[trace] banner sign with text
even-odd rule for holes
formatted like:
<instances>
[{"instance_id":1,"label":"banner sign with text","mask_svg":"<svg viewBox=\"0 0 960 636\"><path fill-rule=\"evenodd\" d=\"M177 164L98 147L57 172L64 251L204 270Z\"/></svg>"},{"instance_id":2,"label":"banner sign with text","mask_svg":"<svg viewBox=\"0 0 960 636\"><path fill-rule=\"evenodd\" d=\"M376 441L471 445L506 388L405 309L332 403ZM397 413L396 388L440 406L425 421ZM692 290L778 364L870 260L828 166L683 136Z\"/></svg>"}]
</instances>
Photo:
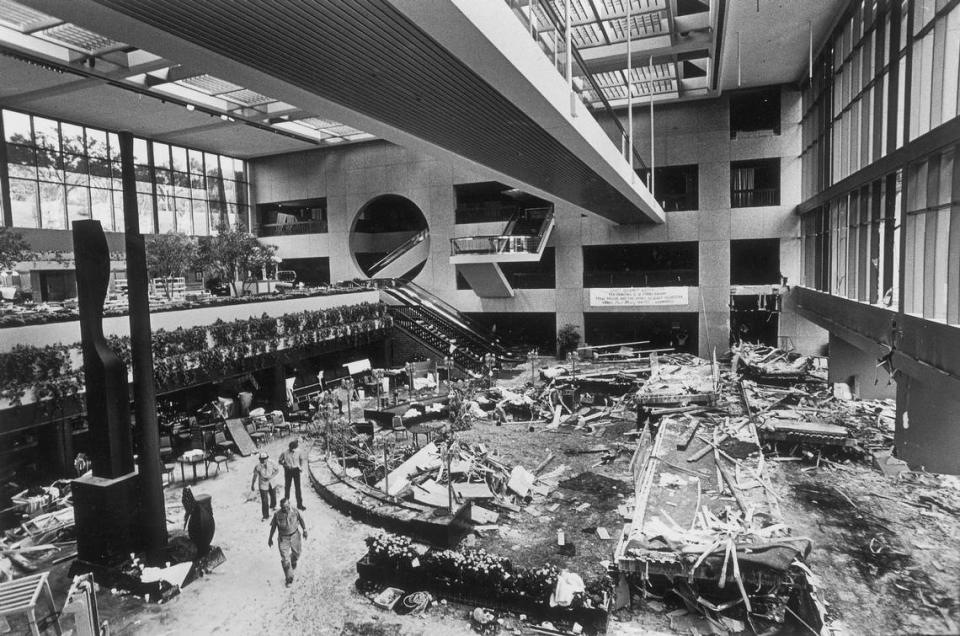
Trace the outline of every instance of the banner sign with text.
<instances>
[{"instance_id":1,"label":"banner sign with text","mask_svg":"<svg viewBox=\"0 0 960 636\"><path fill-rule=\"evenodd\" d=\"M645 287L623 288L590 288L590 307L635 306L664 306L687 305L689 301L689 287Z\"/></svg>"}]
</instances>

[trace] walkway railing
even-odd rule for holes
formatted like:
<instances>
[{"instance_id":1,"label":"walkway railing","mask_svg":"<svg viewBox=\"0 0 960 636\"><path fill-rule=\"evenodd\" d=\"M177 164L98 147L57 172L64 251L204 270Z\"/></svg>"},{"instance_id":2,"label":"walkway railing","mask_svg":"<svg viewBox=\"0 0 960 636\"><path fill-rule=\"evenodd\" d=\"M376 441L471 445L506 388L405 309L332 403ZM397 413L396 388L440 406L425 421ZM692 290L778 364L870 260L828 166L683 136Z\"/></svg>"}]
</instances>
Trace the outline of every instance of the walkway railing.
<instances>
[{"instance_id":1,"label":"walkway railing","mask_svg":"<svg viewBox=\"0 0 960 636\"><path fill-rule=\"evenodd\" d=\"M534 23L532 5L537 5L549 20L553 29L558 36L555 44L554 67L560 62L559 49L565 42L565 21L559 14L554 4L548 0L505 0L519 20L526 23L534 40L543 51L542 44L538 39L540 30ZM634 169L645 169L647 166L636 148L627 148L629 136L605 95L602 88L588 68L577 48L571 43L570 47L573 60L592 91L600 100L602 108L619 131L621 138L621 153L629 160L629 153L634 154ZM529 16L524 15L524 7L530 11ZM576 98L582 99L579 93Z\"/></svg>"},{"instance_id":2,"label":"walkway railing","mask_svg":"<svg viewBox=\"0 0 960 636\"><path fill-rule=\"evenodd\" d=\"M266 237L288 235L296 235L320 233L326 233L328 229L327 221L311 220L306 221L287 223L280 223L264 224L260 225L257 231L257 236L262 237Z\"/></svg>"},{"instance_id":3,"label":"walkway railing","mask_svg":"<svg viewBox=\"0 0 960 636\"><path fill-rule=\"evenodd\" d=\"M490 235L481 235L470 237L451 238L451 255L470 254L502 254L517 253L534 254L539 253L541 247L547 236L547 232L554 218L554 211L549 208L538 208L520 212L517 217L525 215L528 217L542 215L538 232L534 235L512 234ZM507 227L513 227L517 221L513 218Z\"/></svg>"}]
</instances>

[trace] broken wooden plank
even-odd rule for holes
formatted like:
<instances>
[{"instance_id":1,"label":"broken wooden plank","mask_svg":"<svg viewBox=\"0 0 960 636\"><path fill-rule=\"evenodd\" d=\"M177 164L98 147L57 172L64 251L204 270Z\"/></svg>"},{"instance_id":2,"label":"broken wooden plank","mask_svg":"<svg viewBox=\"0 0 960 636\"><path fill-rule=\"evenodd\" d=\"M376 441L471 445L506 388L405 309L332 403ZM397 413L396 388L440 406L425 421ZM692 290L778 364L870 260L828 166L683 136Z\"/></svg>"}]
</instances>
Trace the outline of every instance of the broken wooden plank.
<instances>
[{"instance_id":1,"label":"broken wooden plank","mask_svg":"<svg viewBox=\"0 0 960 636\"><path fill-rule=\"evenodd\" d=\"M693 420L681 433L676 445L677 450L686 450L700 426L700 420Z\"/></svg>"},{"instance_id":2,"label":"broken wooden plank","mask_svg":"<svg viewBox=\"0 0 960 636\"><path fill-rule=\"evenodd\" d=\"M719 436L717 440L717 445L725 441L751 421L750 419L746 419L733 428L731 432L732 434L725 433ZM709 444L693 455L687 458L688 463L697 461L707 454L712 450L712 446ZM697 437L703 441L704 441L702 437Z\"/></svg>"},{"instance_id":3,"label":"broken wooden plank","mask_svg":"<svg viewBox=\"0 0 960 636\"><path fill-rule=\"evenodd\" d=\"M555 457L555 454L551 451L546 458L539 463L536 467L533 472L534 475L539 475L549 464Z\"/></svg>"}]
</instances>

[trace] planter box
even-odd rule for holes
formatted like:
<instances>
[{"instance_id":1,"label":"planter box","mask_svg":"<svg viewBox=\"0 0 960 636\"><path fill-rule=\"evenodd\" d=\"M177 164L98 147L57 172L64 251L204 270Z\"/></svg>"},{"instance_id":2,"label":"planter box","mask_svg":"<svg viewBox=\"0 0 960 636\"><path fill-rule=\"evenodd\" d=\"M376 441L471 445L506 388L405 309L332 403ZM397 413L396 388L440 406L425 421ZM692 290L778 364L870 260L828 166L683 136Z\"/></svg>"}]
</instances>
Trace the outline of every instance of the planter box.
<instances>
[{"instance_id":1,"label":"planter box","mask_svg":"<svg viewBox=\"0 0 960 636\"><path fill-rule=\"evenodd\" d=\"M374 582L382 585L398 587L409 592L425 590L437 596L465 605L488 608L500 611L526 614L528 618L536 622L549 621L554 622L563 621L579 623L584 629L585 634L604 634L607 628L608 618L608 610L603 608L576 608L554 607L525 598L498 598L490 594L488 590L468 588L458 582L445 578L436 578L418 575L415 569L397 569L379 566L371 563L365 555L356 565L357 571L361 580Z\"/></svg>"}]
</instances>

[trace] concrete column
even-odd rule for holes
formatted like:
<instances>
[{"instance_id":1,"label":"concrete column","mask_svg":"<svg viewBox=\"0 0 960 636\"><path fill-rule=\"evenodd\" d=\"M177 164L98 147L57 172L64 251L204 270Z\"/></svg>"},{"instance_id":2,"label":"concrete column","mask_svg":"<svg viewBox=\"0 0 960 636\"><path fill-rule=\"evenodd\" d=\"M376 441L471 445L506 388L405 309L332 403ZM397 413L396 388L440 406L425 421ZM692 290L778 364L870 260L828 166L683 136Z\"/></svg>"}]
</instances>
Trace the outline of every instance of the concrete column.
<instances>
[{"instance_id":1,"label":"concrete column","mask_svg":"<svg viewBox=\"0 0 960 636\"><path fill-rule=\"evenodd\" d=\"M849 385L853 394L863 399L894 399L897 395L896 382L892 381L889 374L883 368L878 368L876 357L862 350L833 334L829 336L829 365L828 378L831 383L845 383Z\"/></svg>"},{"instance_id":2,"label":"concrete column","mask_svg":"<svg viewBox=\"0 0 960 636\"><path fill-rule=\"evenodd\" d=\"M895 441L898 456L909 463L911 468L943 473L960 474L960 399L955 395L948 395L905 375L899 375L897 385L897 418Z\"/></svg>"}]
</instances>

